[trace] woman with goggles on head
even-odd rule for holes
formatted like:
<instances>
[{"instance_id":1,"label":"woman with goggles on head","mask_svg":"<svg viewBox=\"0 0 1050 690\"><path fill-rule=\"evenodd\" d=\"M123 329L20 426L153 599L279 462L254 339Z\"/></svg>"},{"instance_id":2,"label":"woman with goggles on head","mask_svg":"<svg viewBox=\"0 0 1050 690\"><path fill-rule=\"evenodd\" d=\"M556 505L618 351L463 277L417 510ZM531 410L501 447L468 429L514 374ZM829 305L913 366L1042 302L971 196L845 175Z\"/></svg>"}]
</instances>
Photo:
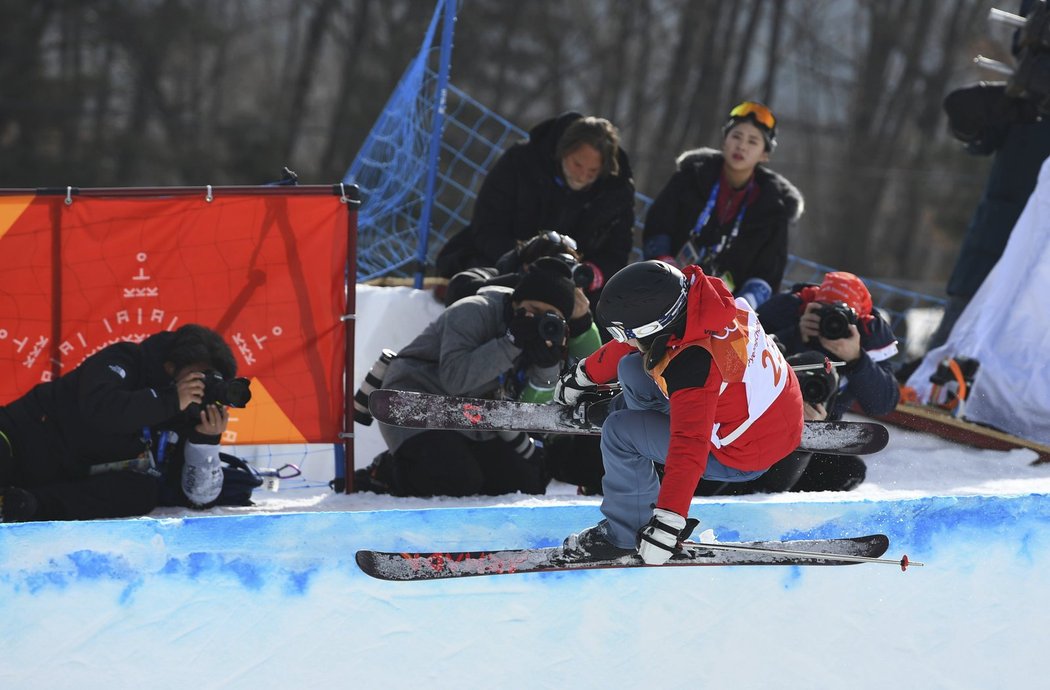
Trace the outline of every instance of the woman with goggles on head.
<instances>
[{"instance_id":1,"label":"woman with goggles on head","mask_svg":"<svg viewBox=\"0 0 1050 690\"><path fill-rule=\"evenodd\" d=\"M634 205L634 185L627 155L620 146L618 129L606 119L571 112L543 122L530 130L528 140L515 144L503 153L486 177L477 195L470 224L450 239L437 255L437 274L447 277L476 266L495 266L502 256L541 232L551 230L574 239L580 261L590 267L592 280L584 289L594 304L605 279L626 265L633 243Z\"/></svg>"},{"instance_id":2,"label":"woman with goggles on head","mask_svg":"<svg viewBox=\"0 0 1050 690\"><path fill-rule=\"evenodd\" d=\"M721 277L736 296L743 297L755 308L778 289L782 281L787 259L788 233L803 212L803 196L786 178L765 167L777 144L777 121L771 110L759 102L745 101L732 109L723 127L721 150L705 148L687 151L678 156L676 171L654 201L648 212L643 233L643 254L645 258L656 258L680 266L695 264L702 266L708 275Z\"/></svg>"},{"instance_id":3,"label":"woman with goggles on head","mask_svg":"<svg viewBox=\"0 0 1050 690\"><path fill-rule=\"evenodd\" d=\"M610 279L597 306L597 319L614 339L576 365L555 386L555 401L572 406L584 391L618 378L622 387L602 428L601 445L604 467L602 511L605 517L599 524L566 539L565 548L605 557L616 557L637 552L649 565L666 563L685 534L690 502L700 478L737 483L757 478L798 448L803 427L803 401L797 378L772 340L766 336L754 312L743 299L734 299L722 281L708 276L695 264L680 270L665 262L651 260L629 265ZM655 466L664 467L662 483Z\"/></svg>"}]
</instances>

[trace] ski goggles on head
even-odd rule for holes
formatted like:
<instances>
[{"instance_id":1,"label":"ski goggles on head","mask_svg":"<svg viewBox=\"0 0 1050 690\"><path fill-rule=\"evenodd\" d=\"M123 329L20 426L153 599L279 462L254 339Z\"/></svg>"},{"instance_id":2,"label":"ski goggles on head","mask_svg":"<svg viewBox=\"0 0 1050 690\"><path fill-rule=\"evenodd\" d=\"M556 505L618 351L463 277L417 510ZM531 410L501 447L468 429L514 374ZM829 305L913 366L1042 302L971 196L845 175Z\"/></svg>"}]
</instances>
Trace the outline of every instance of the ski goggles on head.
<instances>
[{"instance_id":1,"label":"ski goggles on head","mask_svg":"<svg viewBox=\"0 0 1050 690\"><path fill-rule=\"evenodd\" d=\"M688 297L688 290L684 283L682 290L677 300L667 312L655 321L632 328L625 327L622 323L614 322L605 329L618 342L625 343L631 339L641 339L658 333L664 329L676 319L684 307Z\"/></svg>"},{"instance_id":2,"label":"ski goggles on head","mask_svg":"<svg viewBox=\"0 0 1050 690\"><path fill-rule=\"evenodd\" d=\"M776 118L770 109L763 104L752 101L744 101L733 108L730 112L729 117L742 119L746 118L750 118L760 125L771 131L775 129L776 125Z\"/></svg>"},{"instance_id":3,"label":"ski goggles on head","mask_svg":"<svg viewBox=\"0 0 1050 690\"><path fill-rule=\"evenodd\" d=\"M542 238L554 244L563 246L573 251L578 251L578 246L576 240L570 236L554 231L547 231L539 234Z\"/></svg>"}]
</instances>

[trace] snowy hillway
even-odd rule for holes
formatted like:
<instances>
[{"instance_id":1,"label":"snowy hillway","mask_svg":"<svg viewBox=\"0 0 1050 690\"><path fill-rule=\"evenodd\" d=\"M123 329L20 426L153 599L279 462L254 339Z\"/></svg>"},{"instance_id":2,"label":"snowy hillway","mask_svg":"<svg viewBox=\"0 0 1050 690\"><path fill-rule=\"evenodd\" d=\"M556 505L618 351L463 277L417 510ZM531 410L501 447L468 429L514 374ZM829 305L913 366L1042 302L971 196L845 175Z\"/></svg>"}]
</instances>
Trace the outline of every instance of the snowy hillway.
<instances>
[{"instance_id":1,"label":"snowy hillway","mask_svg":"<svg viewBox=\"0 0 1050 690\"><path fill-rule=\"evenodd\" d=\"M868 459L868 480L853 492L696 499L690 513L722 540L780 539L884 533L892 540L887 558L906 554L927 566L902 572L894 566L639 569L411 583L385 583L363 576L352 559L357 548L415 551L548 546L600 518L598 497L578 497L571 486L553 484L544 496L402 499L370 494L336 495L323 485L333 476L331 454L323 447L299 457L264 448L254 458L261 466L303 461L304 479L285 480L277 493L257 490L255 507L190 511L164 508L141 520L0 525L0 683L5 687L114 688L461 687L484 683L526 688L594 687L873 688L901 682L932 687L982 688L1041 685L1044 625L1050 612L1050 465L1031 466L1034 451L980 451L892 427L889 447ZM427 292L359 286L355 384L361 381L382 347L400 348L442 308ZM356 465L362 468L383 447L375 428L356 425Z\"/></svg>"}]
</instances>

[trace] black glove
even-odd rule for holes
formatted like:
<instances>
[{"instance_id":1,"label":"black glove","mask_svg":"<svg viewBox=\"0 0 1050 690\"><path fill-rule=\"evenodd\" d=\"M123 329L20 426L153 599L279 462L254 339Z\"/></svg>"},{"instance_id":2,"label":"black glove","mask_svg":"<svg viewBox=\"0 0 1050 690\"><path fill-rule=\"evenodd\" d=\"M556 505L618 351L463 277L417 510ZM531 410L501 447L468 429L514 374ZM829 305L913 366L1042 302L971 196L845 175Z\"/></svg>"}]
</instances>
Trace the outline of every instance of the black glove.
<instances>
[{"instance_id":1,"label":"black glove","mask_svg":"<svg viewBox=\"0 0 1050 690\"><path fill-rule=\"evenodd\" d=\"M528 361L536 366L544 368L556 365L564 358L564 342L553 342L544 339L540 332L539 321L535 316L520 308L514 315L508 326L507 336L515 346L521 348ZM564 341L564 328L563 333L562 341Z\"/></svg>"},{"instance_id":2,"label":"black glove","mask_svg":"<svg viewBox=\"0 0 1050 690\"><path fill-rule=\"evenodd\" d=\"M998 146L997 141L1010 125L1034 122L1037 114L1034 104L1006 95L1006 84L1000 82L982 82L954 90L944 100L943 104L952 134L959 140L967 144L979 147L986 143L993 149Z\"/></svg>"}]
</instances>

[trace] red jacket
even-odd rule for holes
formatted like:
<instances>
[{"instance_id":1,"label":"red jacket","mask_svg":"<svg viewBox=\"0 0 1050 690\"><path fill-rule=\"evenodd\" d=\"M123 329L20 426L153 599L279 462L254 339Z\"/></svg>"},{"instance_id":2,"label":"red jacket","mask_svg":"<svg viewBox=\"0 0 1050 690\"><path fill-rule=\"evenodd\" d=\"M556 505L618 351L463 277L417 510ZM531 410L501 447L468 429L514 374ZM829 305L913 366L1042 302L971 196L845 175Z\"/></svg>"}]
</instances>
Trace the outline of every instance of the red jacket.
<instances>
[{"instance_id":1,"label":"red jacket","mask_svg":"<svg viewBox=\"0 0 1050 690\"><path fill-rule=\"evenodd\" d=\"M738 305L722 281L705 276L698 266L687 266L683 271L691 281L684 336L671 336L663 357L648 370L664 392L670 390L670 444L665 462L665 474L656 506L687 516L693 493L706 468L709 452L725 465L745 471L765 470L798 448L804 423L802 398L797 379L779 351L761 331L753 311ZM709 371L703 384L685 387L675 384L667 365L691 347L701 347L711 354ZM634 348L613 340L588 357L584 365L587 375L597 383L615 380L617 362ZM713 431L722 442L720 448L711 443ZM743 425L748 425L735 437L734 432Z\"/></svg>"}]
</instances>

